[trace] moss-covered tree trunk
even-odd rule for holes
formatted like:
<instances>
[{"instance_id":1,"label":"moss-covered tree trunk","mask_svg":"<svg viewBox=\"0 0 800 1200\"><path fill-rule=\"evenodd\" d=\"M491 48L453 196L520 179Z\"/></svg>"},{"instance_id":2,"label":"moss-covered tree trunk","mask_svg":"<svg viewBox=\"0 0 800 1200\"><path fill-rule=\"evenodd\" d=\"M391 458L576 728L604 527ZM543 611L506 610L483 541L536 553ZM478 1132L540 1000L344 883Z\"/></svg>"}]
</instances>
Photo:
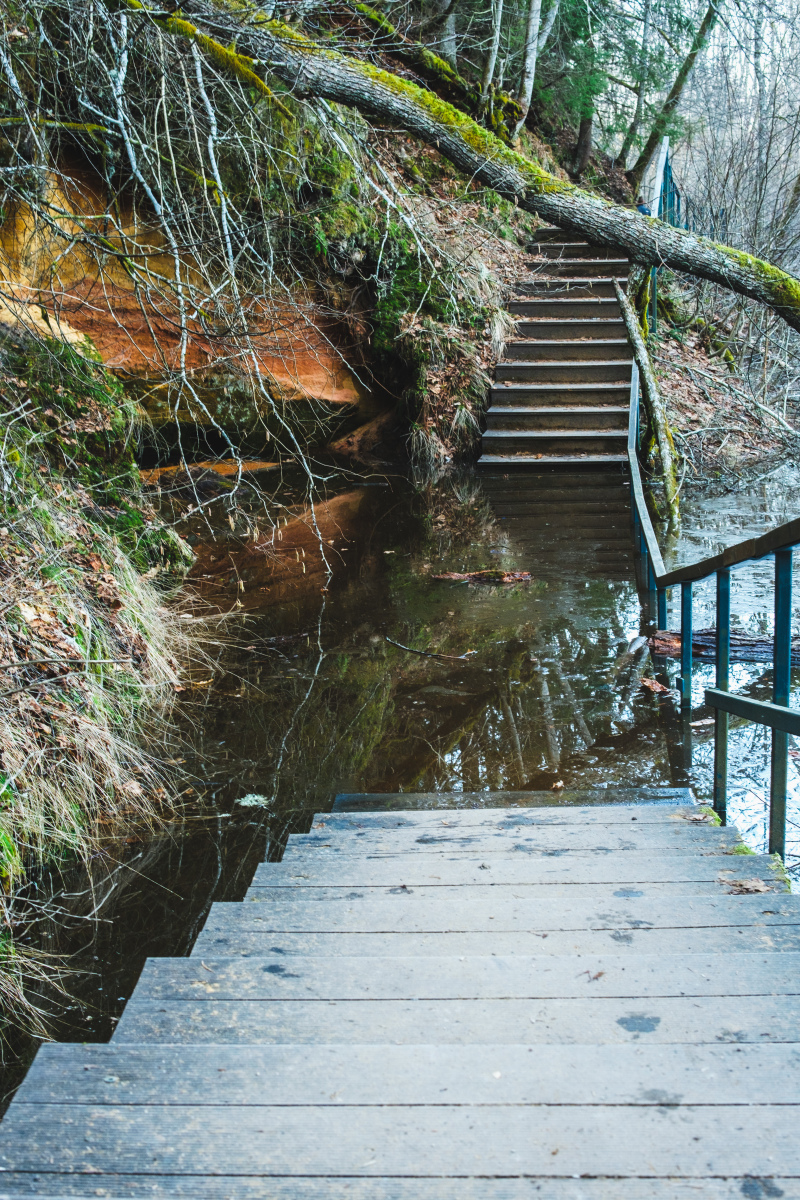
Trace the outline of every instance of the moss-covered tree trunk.
<instances>
[{"instance_id":1,"label":"moss-covered tree trunk","mask_svg":"<svg viewBox=\"0 0 800 1200\"><path fill-rule=\"evenodd\" d=\"M298 96L325 98L397 126L435 147L465 174L566 231L581 234L593 243L622 248L633 262L646 266L665 266L712 281L773 308L791 327L800 331L800 280L755 257L617 205L558 178L504 144L488 130L429 91L369 63L329 51L285 24L251 15L244 21L231 10L213 7L204 0L187 0L184 9L207 33L235 41L241 57L255 59ZM189 20L162 16L154 9L150 18L176 36L197 37ZM220 41L217 67L230 71L231 52ZM141 0L126 0L128 7L147 13Z\"/></svg>"}]
</instances>

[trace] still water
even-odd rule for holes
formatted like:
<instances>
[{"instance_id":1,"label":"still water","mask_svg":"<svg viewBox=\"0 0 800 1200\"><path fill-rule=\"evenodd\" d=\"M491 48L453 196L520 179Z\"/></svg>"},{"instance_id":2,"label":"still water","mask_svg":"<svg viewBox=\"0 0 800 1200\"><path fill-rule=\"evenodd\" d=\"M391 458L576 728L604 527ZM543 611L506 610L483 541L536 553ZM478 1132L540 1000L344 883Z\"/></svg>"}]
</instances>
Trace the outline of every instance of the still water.
<instances>
[{"instance_id":1,"label":"still water","mask_svg":"<svg viewBox=\"0 0 800 1200\"><path fill-rule=\"evenodd\" d=\"M53 912L33 933L41 947L71 956L70 1000L53 1021L60 1040L102 1040L109 1037L146 956L187 954L212 901L241 899L259 859L280 857L288 833L302 830L342 792L531 789L552 792L579 787L691 785L702 800L710 796L713 740L702 690L714 682L711 665L695 664L692 712L681 716L672 697L647 690L643 678L669 683L678 665L650 660L635 582L627 493L621 478L581 479L464 476L421 486L396 478L373 478L364 485L333 475L318 514L330 571L314 557L316 544L290 535L303 511L301 478L285 477L280 497L266 502L255 475L241 504L247 528L283 521L276 547L290 567L279 576L255 561L227 507L224 483L206 488L208 519L190 518L186 527L200 554L199 587L227 616L211 639L210 660L194 673L179 710L184 763L199 805L158 836L108 848L91 869L37 881ZM669 564L694 560L796 515L797 476L783 469L734 492L686 491L680 536L662 535ZM770 736L756 726L732 723L729 816L757 851L764 848ZM747 632L767 633L772 621L771 562L738 570L732 587L735 622ZM493 585L434 579L437 574L488 569L531 572L531 581ZM769 698L769 664L734 665L731 686L756 697ZM796 757L791 758L789 866L800 853ZM695 627L713 626L713 582L696 587ZM31 1047L21 1046L19 1061L9 1064L7 1088L16 1083ZM161 498L175 512L183 502L179 492ZM678 629L677 589L670 624Z\"/></svg>"}]
</instances>

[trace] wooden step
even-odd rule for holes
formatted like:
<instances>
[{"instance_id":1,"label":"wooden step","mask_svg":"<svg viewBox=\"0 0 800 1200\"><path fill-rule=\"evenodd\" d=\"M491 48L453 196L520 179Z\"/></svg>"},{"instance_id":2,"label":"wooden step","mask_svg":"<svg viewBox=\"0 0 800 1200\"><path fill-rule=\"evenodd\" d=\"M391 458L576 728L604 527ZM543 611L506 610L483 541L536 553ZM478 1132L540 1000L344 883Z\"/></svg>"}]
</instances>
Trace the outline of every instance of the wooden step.
<instances>
[{"instance_id":1,"label":"wooden step","mask_svg":"<svg viewBox=\"0 0 800 1200\"><path fill-rule=\"evenodd\" d=\"M135 996L124 1012L110 1044L151 1042L170 1044L302 1044L307 1043L486 1044L488 1029L495 1044L643 1044L778 1044L797 1043L796 1012L783 996L771 996L762 986L759 994L747 996L706 996L650 996L644 1001L632 996L619 998L593 997L538 999L534 1008L528 998L373 1000L368 999L252 1001L247 999L217 1002L199 990L189 1000L142 1000Z\"/></svg>"},{"instance_id":2,"label":"wooden step","mask_svg":"<svg viewBox=\"0 0 800 1200\"><path fill-rule=\"evenodd\" d=\"M485 855L480 861L452 860L398 862L383 859L337 860L320 855L309 857L297 851L289 862L263 863L256 870L248 901L261 900L261 889L310 888L408 887L469 886L482 889L502 885L526 886L548 889L598 885L631 888L647 884L710 884L721 894L737 879L761 878L773 890L787 890L782 878L776 874L774 861L767 855L727 856L690 855L661 861L648 854L607 855L605 862L590 854L575 853L568 863L558 858L544 862L535 858L517 859L507 855Z\"/></svg>"},{"instance_id":3,"label":"wooden step","mask_svg":"<svg viewBox=\"0 0 800 1200\"><path fill-rule=\"evenodd\" d=\"M617 304L613 278L609 277L589 277L569 279L561 278L549 278L532 276L528 279L519 281L513 287L519 301L537 298L551 298L557 300L594 300L601 299L612 300ZM627 274L618 276L618 282L623 286L627 279Z\"/></svg>"},{"instance_id":4,"label":"wooden step","mask_svg":"<svg viewBox=\"0 0 800 1200\"><path fill-rule=\"evenodd\" d=\"M513 315L538 319L570 320L575 319L620 319L620 311L617 299L582 297L532 297L509 300L506 305L507 311Z\"/></svg>"},{"instance_id":5,"label":"wooden step","mask_svg":"<svg viewBox=\"0 0 800 1200\"><path fill-rule=\"evenodd\" d=\"M269 1200L407 1200L531 1200L531 1180L523 1177L479 1178L406 1178L398 1176L383 1179L372 1175L359 1178L349 1177L341 1189L327 1178L307 1176L271 1177L268 1182ZM551 1178L547 1181L548 1200L696 1200L701 1192L704 1200L742 1200L741 1180L705 1177L583 1179ZM137 1200L145 1196L150 1200L263 1200L265 1187L263 1175L247 1176L216 1173L212 1176L149 1173L126 1175L123 1191L115 1180L114 1200ZM2 1191L2 1200L41 1200L40 1178L10 1170L3 1178L7 1185ZM78 1176L63 1184L57 1200L97 1200L98 1189L89 1187ZM769 1178L763 1183L771 1188L791 1186L791 1180ZM748 1179L747 1186L755 1197L754 1187L762 1187L760 1179L753 1186ZM765 1200L768 1192L760 1191Z\"/></svg>"},{"instance_id":6,"label":"wooden step","mask_svg":"<svg viewBox=\"0 0 800 1200\"><path fill-rule=\"evenodd\" d=\"M517 321L515 337L532 341L558 341L562 342L580 339L607 341L614 339L627 342L627 333L624 321L609 317L564 317L559 319L550 317L540 317Z\"/></svg>"},{"instance_id":7,"label":"wooden step","mask_svg":"<svg viewBox=\"0 0 800 1200\"><path fill-rule=\"evenodd\" d=\"M574 405L554 407L535 407L501 406L489 408L486 413L487 430L559 430L612 429L627 432L629 413L627 407L581 407Z\"/></svg>"},{"instance_id":8,"label":"wooden step","mask_svg":"<svg viewBox=\"0 0 800 1200\"><path fill-rule=\"evenodd\" d=\"M606 360L621 361L632 358L632 350L627 338L610 339L598 338L579 340L541 340L519 339L510 340L506 343L502 361L552 361L556 362L579 361L597 362Z\"/></svg>"},{"instance_id":9,"label":"wooden step","mask_svg":"<svg viewBox=\"0 0 800 1200\"><path fill-rule=\"evenodd\" d=\"M573 499L551 500L539 499L536 503L536 516L544 521L556 516L576 527L583 521L595 518L617 521L631 520L631 509L628 497L623 494L613 500L599 498L582 503ZM513 498L509 496L505 499L491 498L492 509L497 516L506 519L531 516L529 505L524 497Z\"/></svg>"},{"instance_id":10,"label":"wooden step","mask_svg":"<svg viewBox=\"0 0 800 1200\"><path fill-rule=\"evenodd\" d=\"M528 270L559 279L563 278L582 280L616 278L621 280L627 278L630 264L626 258L588 258L533 260L525 264Z\"/></svg>"},{"instance_id":11,"label":"wooden step","mask_svg":"<svg viewBox=\"0 0 800 1200\"><path fill-rule=\"evenodd\" d=\"M665 1183L675 1174L750 1177L770 1175L777 1161L790 1181L800 1175L800 1144L796 1136L797 1105L780 1102L786 1079L774 1079L771 1102L730 1109L713 1101L684 1107L674 1090L654 1088L648 1102L619 1104L450 1104L440 1090L434 1099L437 1076L418 1067L415 1073L422 1104L348 1104L348 1079L340 1079L326 1104L204 1104L200 1078L191 1102L171 1105L15 1105L6 1117L4 1143L7 1169L35 1171L38 1162L69 1164L70 1173L112 1177L142 1173L143 1160L165 1175L235 1175L261 1178L264 1196L272 1196L271 1178L293 1179L300 1197L303 1177L340 1179L362 1175L444 1177L461 1175L481 1178L513 1174L520 1178L583 1175L661 1177ZM787 1193L770 1182L773 1196ZM503 1074L486 1068L490 1081ZM314 1078L313 1069L297 1073ZM535 1074L533 1058L527 1070Z\"/></svg>"},{"instance_id":12,"label":"wooden step","mask_svg":"<svg viewBox=\"0 0 800 1200\"><path fill-rule=\"evenodd\" d=\"M488 898L484 896L445 903L408 895L374 898L366 905L358 903L277 901L268 910L236 902L212 904L205 929L230 933L234 929L279 933L335 932L364 933L391 933L494 932L547 934L589 932L615 933L648 932L655 930L715 930L756 928L762 932L797 929L800 925L800 901L792 894L767 897L757 895L675 898L634 904L629 900L614 900L611 905L577 904L570 898L555 897L532 902L512 897L502 898L493 893ZM592 826L596 830L612 833L620 827ZM538 831L558 831L558 827L538 827ZM647 826L657 836L658 825ZM540 952L551 952L542 944Z\"/></svg>"},{"instance_id":13,"label":"wooden step","mask_svg":"<svg viewBox=\"0 0 800 1200\"><path fill-rule=\"evenodd\" d=\"M628 359L607 359L609 360L579 361L516 362L510 361L498 363L495 373L497 382L512 381L523 382L556 383L560 382L573 384L601 382L608 382L630 386L632 361Z\"/></svg>"},{"instance_id":14,"label":"wooden step","mask_svg":"<svg viewBox=\"0 0 800 1200\"><path fill-rule=\"evenodd\" d=\"M574 469L584 467L588 470L606 469L616 470L628 464L627 454L589 454L571 455L513 454L493 453L483 452L475 465L483 469L523 470L540 469L547 467L560 470L565 469Z\"/></svg>"},{"instance_id":15,"label":"wooden step","mask_svg":"<svg viewBox=\"0 0 800 1200\"><path fill-rule=\"evenodd\" d=\"M627 256L619 248L605 247L584 241L567 241L559 239L532 242L527 248L528 252L545 259L612 259L618 261L628 261Z\"/></svg>"},{"instance_id":16,"label":"wooden step","mask_svg":"<svg viewBox=\"0 0 800 1200\"><path fill-rule=\"evenodd\" d=\"M372 826L367 822L343 821L338 817L319 816L310 833L289 834L283 856L298 850L321 850L352 854L439 854L444 851L450 854L505 853L515 858L520 854L540 854L611 853L649 852L729 854L743 845L738 828L706 825L690 826L683 822L638 825L638 821L612 826L562 826L529 827L512 820L491 829L463 826L452 829L446 817L435 826L396 822Z\"/></svg>"},{"instance_id":17,"label":"wooden step","mask_svg":"<svg viewBox=\"0 0 800 1200\"><path fill-rule=\"evenodd\" d=\"M589 383L533 383L501 381L492 386L490 394L492 408L508 404L514 406L562 406L574 404L581 407L600 407L606 405L619 408L628 404L631 383L612 383L600 381Z\"/></svg>"},{"instance_id":18,"label":"wooden step","mask_svg":"<svg viewBox=\"0 0 800 1200\"><path fill-rule=\"evenodd\" d=\"M552 455L559 454L567 456L582 453L592 453L601 454L619 452L627 446L627 429L583 429L568 430L499 430L487 429L483 435L482 442L484 450L494 453L513 453L517 451Z\"/></svg>"},{"instance_id":19,"label":"wooden step","mask_svg":"<svg viewBox=\"0 0 800 1200\"><path fill-rule=\"evenodd\" d=\"M630 485L622 471L611 477L607 472L599 472L593 477L582 469L574 472L564 471L555 476L547 472L532 472L523 478L508 479L502 472L487 472L482 475L482 487L487 498L493 503L510 499L528 504L535 503L540 500L544 503L559 503L568 502L577 504L601 502L607 500L630 500Z\"/></svg>"},{"instance_id":20,"label":"wooden step","mask_svg":"<svg viewBox=\"0 0 800 1200\"><path fill-rule=\"evenodd\" d=\"M231 922L223 926L207 924L196 941L191 955L205 959L216 956L263 957L269 955L332 957L423 957L498 955L559 956L617 954L719 954L728 952L734 942L737 953L765 951L776 953L800 953L800 923L779 927L705 928L633 929L629 931L504 931L490 927L489 931L395 932L276 932ZM310 902L309 908L323 907Z\"/></svg>"},{"instance_id":21,"label":"wooden step","mask_svg":"<svg viewBox=\"0 0 800 1200\"><path fill-rule=\"evenodd\" d=\"M578 999L587 996L624 999L634 995L643 1003L652 997L713 996L797 996L800 991L800 954L790 951L772 954L768 951L698 955L656 955L609 952L598 956L500 955L403 958L306 956L285 966L280 956L147 959L136 990L138 1001L192 1001L198 998L212 1004L227 1000L327 1000L346 999L381 1000L416 999Z\"/></svg>"},{"instance_id":22,"label":"wooden step","mask_svg":"<svg viewBox=\"0 0 800 1200\"><path fill-rule=\"evenodd\" d=\"M373 1045L221 1046L211 1055L206 1047L172 1047L146 1044L45 1046L18 1093L20 1105L173 1106L285 1107L298 1105L320 1107L431 1104L493 1106L585 1103L588 1089L594 1103L652 1107L659 1102L647 1092L655 1068L660 1072L665 1089L689 1105L763 1104L776 1097L776 1077L784 1067L779 1046L677 1045L666 1048L626 1045L546 1046L536 1052L536 1070L531 1070L533 1049L506 1045L380 1046ZM784 1104L800 1103L800 1078L791 1072L785 1081Z\"/></svg>"}]
</instances>

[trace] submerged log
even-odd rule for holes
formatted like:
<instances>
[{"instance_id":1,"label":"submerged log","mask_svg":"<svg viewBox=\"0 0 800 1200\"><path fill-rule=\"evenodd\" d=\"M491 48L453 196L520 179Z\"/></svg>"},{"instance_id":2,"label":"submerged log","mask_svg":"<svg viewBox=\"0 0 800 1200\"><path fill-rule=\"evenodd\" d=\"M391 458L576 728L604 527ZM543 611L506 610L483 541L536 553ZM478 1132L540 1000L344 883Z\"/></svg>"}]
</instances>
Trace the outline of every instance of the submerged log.
<instances>
[{"instance_id":1,"label":"submerged log","mask_svg":"<svg viewBox=\"0 0 800 1200\"><path fill-rule=\"evenodd\" d=\"M730 659L735 662L773 662L774 640L770 638L762 638L731 632L730 639ZM648 644L653 654L664 657L680 658L682 641L680 633L669 631L657 631L654 635L648 639ZM716 630L711 628L692 631L692 649L693 657L701 661L714 661L716 653ZM800 666L800 638L793 638L792 643L791 666Z\"/></svg>"}]
</instances>

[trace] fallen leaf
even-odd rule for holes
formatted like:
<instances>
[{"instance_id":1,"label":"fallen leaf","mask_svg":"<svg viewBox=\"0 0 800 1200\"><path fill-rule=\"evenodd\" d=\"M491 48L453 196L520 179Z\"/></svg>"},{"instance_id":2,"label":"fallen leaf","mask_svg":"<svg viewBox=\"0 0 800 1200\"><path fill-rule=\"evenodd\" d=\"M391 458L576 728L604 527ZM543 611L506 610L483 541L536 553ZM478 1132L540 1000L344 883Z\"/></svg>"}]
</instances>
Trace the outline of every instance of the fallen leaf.
<instances>
[{"instance_id":1,"label":"fallen leaf","mask_svg":"<svg viewBox=\"0 0 800 1200\"><path fill-rule=\"evenodd\" d=\"M641 686L656 694L670 693L670 688L662 684L658 681L648 677L642 679Z\"/></svg>"},{"instance_id":2,"label":"fallen leaf","mask_svg":"<svg viewBox=\"0 0 800 1200\"><path fill-rule=\"evenodd\" d=\"M757 878L738 880L729 880L720 878L719 882L728 884L730 894L745 894L768 893L773 890L764 880Z\"/></svg>"}]
</instances>

